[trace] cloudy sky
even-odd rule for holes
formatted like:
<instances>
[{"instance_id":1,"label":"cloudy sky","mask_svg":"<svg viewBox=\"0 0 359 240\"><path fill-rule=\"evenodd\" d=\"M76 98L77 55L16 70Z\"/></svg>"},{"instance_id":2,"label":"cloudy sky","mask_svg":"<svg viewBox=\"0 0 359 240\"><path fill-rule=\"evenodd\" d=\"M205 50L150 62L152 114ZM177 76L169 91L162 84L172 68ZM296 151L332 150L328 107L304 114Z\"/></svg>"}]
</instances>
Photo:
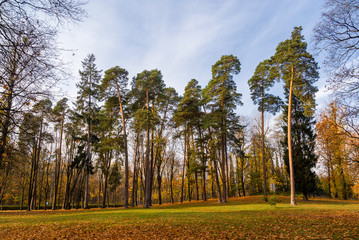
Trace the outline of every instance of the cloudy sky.
<instances>
[{"instance_id":1,"label":"cloudy sky","mask_svg":"<svg viewBox=\"0 0 359 240\"><path fill-rule=\"evenodd\" d=\"M90 53L95 54L98 68L104 70L117 65L128 70L131 78L144 70L158 69L162 71L166 85L173 87L181 94L189 80L193 78L197 79L202 87L206 86L211 77L211 66L224 55L233 54L239 58L242 69L239 75L234 78L239 92L243 94L243 106L236 109L239 114L248 115L255 114L256 110L251 101L247 81L252 75L258 63L272 56L278 43L289 38L294 26L302 26L305 38L309 45L309 51L313 52L311 41L313 27L319 21L325 0L201 0L90 0L86 7L89 17L79 24L62 30L59 40L60 47L71 50L63 55L64 59L71 62L71 67L73 74L73 79L69 79L65 88L70 96L75 97L76 93L75 83L79 80L78 70L81 69L81 61ZM317 96L318 103L322 103L328 94L324 92L325 78L323 73L317 85L320 90ZM321 67L321 57L316 57ZM277 91L282 91L278 86Z\"/></svg>"}]
</instances>

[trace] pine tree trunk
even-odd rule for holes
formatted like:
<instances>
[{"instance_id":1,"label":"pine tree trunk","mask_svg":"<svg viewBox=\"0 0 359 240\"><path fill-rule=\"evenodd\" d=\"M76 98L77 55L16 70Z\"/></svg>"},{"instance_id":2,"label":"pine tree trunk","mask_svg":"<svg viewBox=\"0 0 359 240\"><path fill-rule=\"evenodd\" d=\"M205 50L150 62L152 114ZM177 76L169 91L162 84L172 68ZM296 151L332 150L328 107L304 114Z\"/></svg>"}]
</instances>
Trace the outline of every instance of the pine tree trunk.
<instances>
[{"instance_id":1,"label":"pine tree trunk","mask_svg":"<svg viewBox=\"0 0 359 240\"><path fill-rule=\"evenodd\" d=\"M244 161L245 160L241 159L241 184L243 196L246 196L244 182Z\"/></svg>"},{"instance_id":2,"label":"pine tree trunk","mask_svg":"<svg viewBox=\"0 0 359 240\"><path fill-rule=\"evenodd\" d=\"M294 170L292 154L291 129L291 120L292 100L293 85L294 75L294 67L292 64L292 74L290 84L289 94L288 111L288 123L287 121L288 127L287 131L288 139L288 151L289 159L290 175L291 195L290 201L290 205L296 205L295 196L295 181Z\"/></svg>"},{"instance_id":3,"label":"pine tree trunk","mask_svg":"<svg viewBox=\"0 0 359 240\"><path fill-rule=\"evenodd\" d=\"M265 148L264 139L265 141L264 132L264 108L262 105L261 118L261 125L262 137L261 141L262 149L262 155L263 173L263 185L264 195L264 199L267 203L268 200L267 195L267 185L266 168L265 152ZM264 98L264 90L262 93L262 98Z\"/></svg>"},{"instance_id":4,"label":"pine tree trunk","mask_svg":"<svg viewBox=\"0 0 359 240\"><path fill-rule=\"evenodd\" d=\"M171 203L174 203L173 189L173 185L174 171L173 172L174 168L174 156L171 160L170 177L170 197Z\"/></svg>"},{"instance_id":5,"label":"pine tree trunk","mask_svg":"<svg viewBox=\"0 0 359 240\"><path fill-rule=\"evenodd\" d=\"M105 208L106 206L106 201L108 197L107 198L108 185L107 187L108 183L108 174L106 173L104 177L103 195L102 202L102 208Z\"/></svg>"},{"instance_id":6,"label":"pine tree trunk","mask_svg":"<svg viewBox=\"0 0 359 240\"><path fill-rule=\"evenodd\" d=\"M214 175L213 171L214 173L213 160L210 165L211 167L211 198L214 198L215 196L215 179Z\"/></svg>"},{"instance_id":7,"label":"pine tree trunk","mask_svg":"<svg viewBox=\"0 0 359 240\"><path fill-rule=\"evenodd\" d=\"M181 188L181 195L180 202L183 203L184 199L184 182L185 172L186 160L187 150L186 152L187 148L187 144L186 140L187 142L186 134L184 134L184 151L183 156L184 154L183 161L182 175Z\"/></svg>"},{"instance_id":8,"label":"pine tree trunk","mask_svg":"<svg viewBox=\"0 0 359 240\"><path fill-rule=\"evenodd\" d=\"M151 185L151 180L152 176L151 175L150 156L150 125L149 106L149 100L148 87L146 90L147 114L147 125L146 144L146 151L145 170L146 174L145 185L145 197L144 208L149 208L151 205L151 188L150 183Z\"/></svg>"},{"instance_id":9,"label":"pine tree trunk","mask_svg":"<svg viewBox=\"0 0 359 240\"><path fill-rule=\"evenodd\" d=\"M45 171L45 167L43 164L42 168L41 172L42 172L40 179L39 195L38 206L39 211L41 208L42 196L43 184L43 180L45 172L44 169Z\"/></svg>"},{"instance_id":10,"label":"pine tree trunk","mask_svg":"<svg viewBox=\"0 0 359 240\"><path fill-rule=\"evenodd\" d=\"M190 157L188 156L189 154L190 146L189 148L190 144L190 139L188 135L188 141L187 148L186 153L187 151L187 162L186 160L187 168L187 189L188 201L191 201L191 174L189 174L190 164Z\"/></svg>"},{"instance_id":11,"label":"pine tree trunk","mask_svg":"<svg viewBox=\"0 0 359 240\"><path fill-rule=\"evenodd\" d=\"M34 141L35 145L33 148L33 150L31 162L30 174L29 181L28 196L27 209L29 212L32 208L32 204L33 192L35 173L36 158L37 148L37 144L36 139L34 136Z\"/></svg>"},{"instance_id":12,"label":"pine tree trunk","mask_svg":"<svg viewBox=\"0 0 359 240\"><path fill-rule=\"evenodd\" d=\"M332 198L331 189L331 173L330 164L330 160L329 158L327 162L328 178L328 195L330 199Z\"/></svg>"},{"instance_id":13,"label":"pine tree trunk","mask_svg":"<svg viewBox=\"0 0 359 240\"><path fill-rule=\"evenodd\" d=\"M58 208L57 207L56 204L58 203L56 199L58 194L57 194L60 175L61 161L62 140L63 136L63 130L65 113L65 109L64 109L62 114L60 132L59 147L58 154L58 158L56 162L56 171L55 186L55 190L54 201L52 209L54 210ZM61 185L60 188L61 190Z\"/></svg>"},{"instance_id":14,"label":"pine tree trunk","mask_svg":"<svg viewBox=\"0 0 359 240\"><path fill-rule=\"evenodd\" d=\"M157 169L158 171L157 179L158 183L158 199L160 206L162 203L162 199L161 190L162 182L162 178L160 174L160 169Z\"/></svg>"},{"instance_id":15,"label":"pine tree trunk","mask_svg":"<svg viewBox=\"0 0 359 240\"><path fill-rule=\"evenodd\" d=\"M196 199L198 202L199 198L199 194L198 179L198 175L197 177L198 174L196 170L195 175L195 180L196 194Z\"/></svg>"},{"instance_id":16,"label":"pine tree trunk","mask_svg":"<svg viewBox=\"0 0 359 240\"><path fill-rule=\"evenodd\" d=\"M206 189L206 169L205 171L206 162L204 154L204 149L202 139L202 130L200 126L198 129L200 141L201 141L200 144L201 157L202 163L202 200L206 201L207 200Z\"/></svg>"},{"instance_id":17,"label":"pine tree trunk","mask_svg":"<svg viewBox=\"0 0 359 240\"><path fill-rule=\"evenodd\" d=\"M45 194L45 203L44 210L48 209L47 208L48 197L49 187L49 174L50 158L48 163L47 161L46 174L46 179ZM52 151L52 145L51 143L51 147L50 154Z\"/></svg>"},{"instance_id":18,"label":"pine tree trunk","mask_svg":"<svg viewBox=\"0 0 359 240\"><path fill-rule=\"evenodd\" d=\"M131 201L131 206L134 207L135 205L135 194L137 191L137 186L136 188L137 180L137 167L136 169L137 161L138 145L139 137L140 133L138 132L137 132L135 144L134 160L133 173L133 181Z\"/></svg>"},{"instance_id":19,"label":"pine tree trunk","mask_svg":"<svg viewBox=\"0 0 359 240\"><path fill-rule=\"evenodd\" d=\"M225 203L228 201L226 200L227 196L227 188L226 171L226 157L225 140L225 136L222 132L221 147L222 147L221 150L222 163L221 166L222 177L223 191L221 202L224 203Z\"/></svg>"},{"instance_id":20,"label":"pine tree trunk","mask_svg":"<svg viewBox=\"0 0 359 240\"><path fill-rule=\"evenodd\" d=\"M217 163L215 158L212 158L212 160L214 164L215 177L216 183L217 195L219 204L221 201L222 203L222 197L220 185L218 170Z\"/></svg>"},{"instance_id":21,"label":"pine tree trunk","mask_svg":"<svg viewBox=\"0 0 359 240\"><path fill-rule=\"evenodd\" d=\"M70 191L72 175L73 174L71 168L70 169L71 161L71 154L73 151L73 147L74 141L71 141L70 145L70 149L67 151L67 155L68 159L66 169L66 180L64 198L63 205L63 209L70 209Z\"/></svg>"},{"instance_id":22,"label":"pine tree trunk","mask_svg":"<svg viewBox=\"0 0 359 240\"><path fill-rule=\"evenodd\" d=\"M150 192L150 205L148 206L152 206L152 198L154 177L155 162L154 155L154 128L151 127L151 139L150 156Z\"/></svg>"},{"instance_id":23,"label":"pine tree trunk","mask_svg":"<svg viewBox=\"0 0 359 240\"><path fill-rule=\"evenodd\" d=\"M237 186L238 196L241 197L240 190L240 182L239 169L239 165L238 156L236 156L236 178Z\"/></svg>"},{"instance_id":24,"label":"pine tree trunk","mask_svg":"<svg viewBox=\"0 0 359 240\"><path fill-rule=\"evenodd\" d=\"M230 182L229 173L230 175L229 166L228 156L227 147L227 135L225 132L224 137L224 141L225 139L224 144L225 142L224 146L225 152L224 150L225 158L225 163L226 179L226 199L230 198L229 197L229 192ZM225 129L227 129L226 124L226 120L225 123Z\"/></svg>"}]
</instances>

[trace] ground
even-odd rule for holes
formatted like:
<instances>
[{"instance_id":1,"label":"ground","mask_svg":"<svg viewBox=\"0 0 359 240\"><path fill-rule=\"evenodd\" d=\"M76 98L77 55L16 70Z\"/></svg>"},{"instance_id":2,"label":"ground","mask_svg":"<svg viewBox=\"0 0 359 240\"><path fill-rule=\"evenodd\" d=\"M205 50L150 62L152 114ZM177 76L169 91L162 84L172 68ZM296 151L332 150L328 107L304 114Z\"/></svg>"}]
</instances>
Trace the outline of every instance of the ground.
<instances>
[{"instance_id":1,"label":"ground","mask_svg":"<svg viewBox=\"0 0 359 240\"><path fill-rule=\"evenodd\" d=\"M127 209L112 208L108 209L37 211L6 211L0 212L0 239L281 239L359 239L359 201L345 201L322 199L312 199L307 202L297 201L298 206L290 206L288 197L280 197L281 202L273 206L261 200L261 196L250 196L252 197L230 198L227 204L221 204L214 200L210 200L206 202L197 201L181 204L171 204L155 205L149 209L144 209L140 207Z\"/></svg>"}]
</instances>

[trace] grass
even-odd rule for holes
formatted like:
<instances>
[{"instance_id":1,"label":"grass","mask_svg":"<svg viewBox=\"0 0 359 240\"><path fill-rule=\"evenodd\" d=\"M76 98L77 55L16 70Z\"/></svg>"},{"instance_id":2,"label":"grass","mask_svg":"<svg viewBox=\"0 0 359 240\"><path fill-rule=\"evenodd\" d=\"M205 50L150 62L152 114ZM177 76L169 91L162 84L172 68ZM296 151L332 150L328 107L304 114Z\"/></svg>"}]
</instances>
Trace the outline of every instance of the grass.
<instances>
[{"instance_id":1,"label":"grass","mask_svg":"<svg viewBox=\"0 0 359 240\"><path fill-rule=\"evenodd\" d=\"M0 239L245 239L262 238L275 239L281 238L292 239L359 239L359 201L346 201L319 199L311 200L307 202L299 201L297 206L290 206L288 197L280 197L281 202L273 206L263 202L260 195L251 197L233 198L226 204L219 204L215 200L176 204L155 205L149 209L144 209L140 207L131 209L101 209L57 211L10 211L0 212Z\"/></svg>"}]
</instances>

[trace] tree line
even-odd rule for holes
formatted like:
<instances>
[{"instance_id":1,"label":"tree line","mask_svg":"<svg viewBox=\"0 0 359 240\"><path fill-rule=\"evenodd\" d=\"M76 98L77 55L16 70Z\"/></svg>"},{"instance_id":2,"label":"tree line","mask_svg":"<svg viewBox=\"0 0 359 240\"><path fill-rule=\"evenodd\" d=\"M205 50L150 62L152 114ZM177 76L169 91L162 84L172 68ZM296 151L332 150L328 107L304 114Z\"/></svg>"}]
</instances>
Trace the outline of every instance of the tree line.
<instances>
[{"instance_id":1,"label":"tree line","mask_svg":"<svg viewBox=\"0 0 359 240\"><path fill-rule=\"evenodd\" d=\"M329 0L321 21L313 31L317 50L324 49L329 52L330 84L338 98L329 103L327 107L315 116L315 82L319 79L318 64L309 52L300 27L295 27L290 37L279 43L273 56L259 63L248 83L253 101L257 106L261 116L249 118L237 113L237 107L243 105L234 78L241 71L241 64L237 56L224 55L212 67L212 77L203 89L196 79L189 80L181 97L174 88L167 86L159 69L145 70L130 79L127 69L116 66L104 71L97 69L95 55L89 54L82 62L76 100L71 104L66 97L54 102L50 90L65 73L54 60L57 52L53 47L57 27L45 22L39 27L33 23L41 21L36 14L47 14L57 21L77 21L86 15L82 9L84 3L77 1L59 1L58 5L50 1L35 1L35 5L27 2L5 1L0 3L0 17L6 20L0 31L2 68L0 75L1 91L0 194L1 205L20 205L20 209L61 209L115 206L122 205L126 208L139 205L148 208L154 203L215 199L224 204L229 197L262 194L267 202L269 193L290 193L292 206L296 204L296 194L300 193L306 201L311 195L323 195L345 199L358 195L358 146L357 109L355 105L356 87L355 47L349 48L350 41L355 41L355 34L348 31L349 38L339 39L341 28L356 27L357 1L346 1L348 5L342 5L342 1ZM284 99L274 95L271 89L276 84L282 85ZM266 124L266 112L272 114L280 113L274 123ZM342 90L338 85L339 81L347 83ZM332 23L341 21L349 26ZM11 21L15 15L20 22Z\"/></svg>"}]
</instances>

